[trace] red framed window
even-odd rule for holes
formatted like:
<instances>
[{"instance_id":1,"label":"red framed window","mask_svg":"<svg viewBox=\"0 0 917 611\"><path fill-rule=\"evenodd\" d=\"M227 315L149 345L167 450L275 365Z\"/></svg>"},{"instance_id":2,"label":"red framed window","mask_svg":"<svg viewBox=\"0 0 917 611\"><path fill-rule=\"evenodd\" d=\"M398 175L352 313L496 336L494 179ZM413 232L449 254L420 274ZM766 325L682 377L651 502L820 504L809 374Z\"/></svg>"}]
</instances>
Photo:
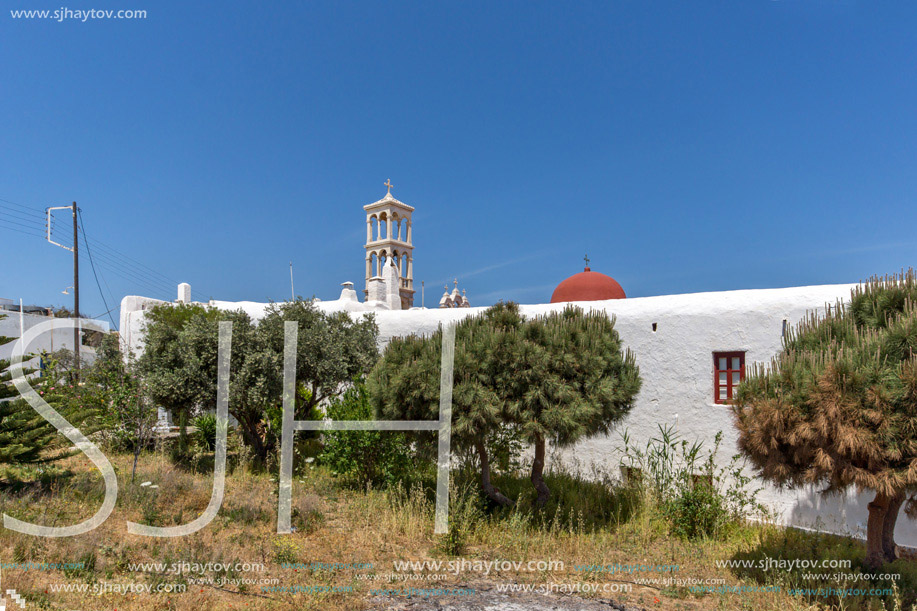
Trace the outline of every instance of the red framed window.
<instances>
[{"instance_id":1,"label":"red framed window","mask_svg":"<svg viewBox=\"0 0 917 611\"><path fill-rule=\"evenodd\" d=\"M736 389L745 376L745 351L733 351L731 352L714 352L713 356L714 362L714 401L718 404L728 403L733 397Z\"/></svg>"}]
</instances>

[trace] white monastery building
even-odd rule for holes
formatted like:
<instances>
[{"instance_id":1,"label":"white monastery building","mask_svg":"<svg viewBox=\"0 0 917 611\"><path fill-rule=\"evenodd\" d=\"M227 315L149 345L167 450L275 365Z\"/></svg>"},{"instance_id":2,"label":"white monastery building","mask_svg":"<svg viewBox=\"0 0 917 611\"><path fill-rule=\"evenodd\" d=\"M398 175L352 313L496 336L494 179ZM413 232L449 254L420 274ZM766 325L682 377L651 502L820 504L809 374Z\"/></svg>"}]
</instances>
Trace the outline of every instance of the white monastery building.
<instances>
[{"instance_id":1,"label":"white monastery building","mask_svg":"<svg viewBox=\"0 0 917 611\"><path fill-rule=\"evenodd\" d=\"M737 451L737 434L728 402L748 366L767 362L781 350L784 333L810 313L849 299L854 284L849 284L627 298L622 286L612 278L588 267L559 283L549 304L520 305L523 314L530 317L558 310L571 303L587 309L601 310L614 317L623 344L634 352L643 383L632 411L611 435L594 437L562 450L549 448L550 460L589 473L594 468L617 474L621 460L621 434L625 429L639 448L658 433L660 425L671 425L687 441L701 440L709 450L718 431L724 436L718 459L724 465ZM433 333L439 325L483 312L486 307L470 307L457 288L443 296L440 308L413 308L413 256L411 215L413 208L393 198L390 192L382 199L367 206L366 279L364 302L360 302L351 282L345 282L339 300L316 302L323 311L346 311L356 318L372 311L378 324L380 348L395 336ZM758 480L763 489L758 498L785 524L864 538L870 494L858 494L852 489L844 495L825 497L812 488L783 491ZM121 337L125 350L142 352L144 310L162 301L129 295L121 303ZM242 309L255 319L263 317L267 303L210 301L211 306L227 310ZM899 544L917 547L917 527L904 515L897 523L896 538ZM181 284L177 302L190 302L190 285Z\"/></svg>"}]
</instances>

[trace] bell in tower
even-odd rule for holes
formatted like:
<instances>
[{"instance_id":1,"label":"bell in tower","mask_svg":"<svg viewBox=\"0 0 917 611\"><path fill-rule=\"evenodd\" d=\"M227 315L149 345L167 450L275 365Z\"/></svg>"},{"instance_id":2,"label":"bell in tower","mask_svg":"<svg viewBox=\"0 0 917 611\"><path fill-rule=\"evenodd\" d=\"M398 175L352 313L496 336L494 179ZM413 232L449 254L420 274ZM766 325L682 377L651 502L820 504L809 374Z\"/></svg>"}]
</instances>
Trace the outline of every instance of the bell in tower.
<instances>
[{"instance_id":1,"label":"bell in tower","mask_svg":"<svg viewBox=\"0 0 917 611\"><path fill-rule=\"evenodd\" d=\"M394 198L391 193L393 185L389 179L384 184L388 190L384 198L365 206L367 227L367 237L365 247L366 275L365 298L369 299L369 282L374 279L381 279L386 265L391 261L397 271L401 304L401 309L410 309L413 305L414 294L413 283L413 256L411 215L414 208Z\"/></svg>"}]
</instances>

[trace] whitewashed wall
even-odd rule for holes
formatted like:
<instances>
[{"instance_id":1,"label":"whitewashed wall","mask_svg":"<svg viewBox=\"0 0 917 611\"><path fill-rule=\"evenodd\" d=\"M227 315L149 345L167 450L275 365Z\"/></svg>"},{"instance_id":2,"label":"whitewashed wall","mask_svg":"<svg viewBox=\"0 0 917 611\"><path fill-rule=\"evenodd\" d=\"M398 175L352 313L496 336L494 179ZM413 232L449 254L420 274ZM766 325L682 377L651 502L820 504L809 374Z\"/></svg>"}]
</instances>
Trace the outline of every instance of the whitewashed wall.
<instances>
[{"instance_id":1,"label":"whitewashed wall","mask_svg":"<svg viewBox=\"0 0 917 611\"><path fill-rule=\"evenodd\" d=\"M620 427L609 435L586 440L573 447L553 452L553 459L589 472L593 465L615 474L620 463L621 433L626 428L636 446L642 446L657 433L660 424L677 425L678 432L690 441L701 440L711 447L715 435L722 430L724 438L719 457L721 465L737 452L737 434L729 407L713 403L713 351L746 351L746 364L765 363L781 349L784 324L795 325L806 313L849 298L853 285L828 285L824 286L689 294L579 303L585 309L600 309L616 317L616 327L625 345L634 351L644 384L632 411ZM850 493L843 497L824 498L811 489L783 491L766 486L759 499L773 509L784 524L864 537L869 495ZM433 333L440 323L462 319L486 308L375 311L380 331L380 344L386 345L392 336ZM122 337L128 327L132 350L142 349L142 316L122 312ZM896 533L899 544L917 546L917 527L902 514ZM216 302L217 308L234 309L241 307L256 319L262 314L265 304ZM522 305L524 315L533 316L563 308L565 304ZM322 302L322 309L334 309L334 302ZM350 313L356 318L364 313Z\"/></svg>"},{"instance_id":2,"label":"whitewashed wall","mask_svg":"<svg viewBox=\"0 0 917 611\"><path fill-rule=\"evenodd\" d=\"M120 340L122 352L125 356L131 355L138 356L143 351L144 339L145 311L157 304L168 303L161 300L136 296L126 296L121 300L119 325L120 331Z\"/></svg>"},{"instance_id":3,"label":"whitewashed wall","mask_svg":"<svg viewBox=\"0 0 917 611\"><path fill-rule=\"evenodd\" d=\"M41 335L27 347L27 353L53 352L62 349L73 350L74 343L73 327L65 327L61 323L59 327ZM4 336L16 338L20 337L20 312L2 310L0 313L7 316L0 321L0 336ZM51 321L53 323L64 320L35 314L23 313L22 318L22 327L26 331L43 322ZM10 360L15 342L10 342L0 347L0 359ZM93 320L86 323L88 328L103 330L107 332L109 328L108 323ZM93 348L86 346L81 346L81 358L90 359L94 358L95 352Z\"/></svg>"}]
</instances>

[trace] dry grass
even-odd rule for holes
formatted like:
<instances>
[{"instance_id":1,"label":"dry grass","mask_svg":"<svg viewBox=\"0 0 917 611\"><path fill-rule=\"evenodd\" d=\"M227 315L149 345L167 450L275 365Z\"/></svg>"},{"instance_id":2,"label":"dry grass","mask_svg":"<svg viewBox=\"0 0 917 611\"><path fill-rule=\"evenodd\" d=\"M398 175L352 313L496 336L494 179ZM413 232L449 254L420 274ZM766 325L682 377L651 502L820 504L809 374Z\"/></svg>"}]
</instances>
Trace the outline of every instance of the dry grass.
<instances>
[{"instance_id":1,"label":"dry grass","mask_svg":"<svg viewBox=\"0 0 917 611\"><path fill-rule=\"evenodd\" d=\"M126 520L162 526L185 523L200 515L210 499L212 476L175 467L162 452L143 456L135 483L130 482L130 456L110 456L119 476L119 504L103 526L90 533L72 538L46 539L0 530L0 562L85 563L82 571L3 570L2 586L24 593L30 609L300 609L343 610L368 608L371 587L440 587L445 584L615 582L633 582L635 577L724 578L730 586L794 585L793 577L777 572L757 574L717 569L715 560L781 555L856 557L860 547L836 538L819 537L816 548L810 536L767 526L741 527L725 541L686 542L668 536L664 524L646 510L600 527L583 515L557 507L551 512L534 516L522 509L489 516L456 503L451 518L463 531L461 557L473 560L563 560L565 571L545 572L503 571L484 576L467 572L434 582L389 583L356 578L358 573L392 574L394 561L448 559L442 540L433 534L433 502L422 488L357 491L338 488L326 470L307 466L294 483L293 535L276 535L277 485L271 476L237 469L229 475L221 511L211 524L192 536L166 539L127 535ZM0 493L1 511L23 520L52 525L75 523L92 515L104 496L101 478L87 460L75 456L29 484L6 483ZM631 593L613 595L616 600L653 609L745 609L790 611L819 608L813 600L780 592L695 595L680 587L634 587ZM263 592L261 584L228 584L221 588L193 583L187 576L130 569L133 563L182 563L264 564L264 572L213 571L192 576L210 579L276 579L279 586L332 586L353 588L353 593L299 593ZM84 594L54 592L55 584L97 584L101 583L186 584L185 593ZM574 565L679 565L673 574L613 575L576 571ZM372 570L307 570L282 567L283 563L317 562L372 563ZM913 562L899 561L894 567L917 580ZM875 597L870 608L881 609L881 601ZM844 609L864 608L845 603Z\"/></svg>"}]
</instances>

